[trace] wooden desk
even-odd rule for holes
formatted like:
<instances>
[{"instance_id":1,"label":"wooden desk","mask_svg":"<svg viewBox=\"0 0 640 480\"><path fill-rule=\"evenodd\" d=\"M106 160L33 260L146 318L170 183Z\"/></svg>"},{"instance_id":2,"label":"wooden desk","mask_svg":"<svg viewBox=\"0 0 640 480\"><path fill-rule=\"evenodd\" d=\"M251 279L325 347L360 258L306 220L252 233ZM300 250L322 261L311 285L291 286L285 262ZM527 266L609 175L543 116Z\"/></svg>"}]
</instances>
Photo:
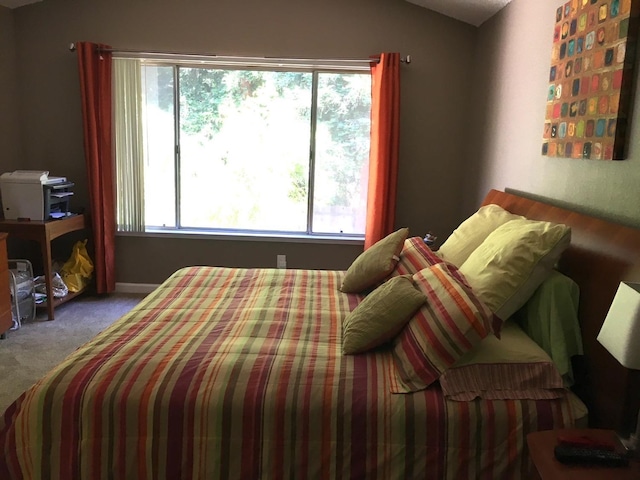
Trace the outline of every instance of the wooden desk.
<instances>
[{"instance_id":1,"label":"wooden desk","mask_svg":"<svg viewBox=\"0 0 640 480\"><path fill-rule=\"evenodd\" d=\"M53 276L52 268L51 241L59 237L68 233L86 228L85 216L81 214L56 220L44 221L0 220L0 232L5 232L14 237L29 240L37 241L40 245L43 263L44 272L46 283L46 292L47 298L46 307L49 320L54 320L54 310L55 306L65 302L77 296L80 292L70 292L67 296L58 299L54 299L52 285L51 281Z\"/></svg>"},{"instance_id":2,"label":"wooden desk","mask_svg":"<svg viewBox=\"0 0 640 480\"><path fill-rule=\"evenodd\" d=\"M555 459L554 449L558 442L558 433L567 432L573 434L586 435L591 438L606 441L616 441L615 433L611 430L593 429L569 429L567 430L551 430L532 433L527 436L527 442L531 458L537 470L539 477L543 480L613 480L640 479L640 461L633 459L628 467L619 467L611 468L599 466L566 465Z\"/></svg>"}]
</instances>

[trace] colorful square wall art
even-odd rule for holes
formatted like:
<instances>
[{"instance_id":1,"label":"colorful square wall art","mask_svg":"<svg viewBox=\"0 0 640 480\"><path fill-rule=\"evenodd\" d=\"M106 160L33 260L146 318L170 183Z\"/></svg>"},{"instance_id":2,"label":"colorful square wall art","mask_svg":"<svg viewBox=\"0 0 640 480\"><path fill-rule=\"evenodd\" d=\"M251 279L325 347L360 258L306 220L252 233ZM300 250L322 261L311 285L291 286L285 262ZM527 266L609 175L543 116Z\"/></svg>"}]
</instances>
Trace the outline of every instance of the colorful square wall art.
<instances>
[{"instance_id":1,"label":"colorful square wall art","mask_svg":"<svg viewBox=\"0 0 640 480\"><path fill-rule=\"evenodd\" d=\"M571 0L558 7L555 14L551 60L549 72L542 154L552 157L579 158L606 160L620 160L625 158L627 147L627 124L631 117L634 68L640 10L640 0Z\"/></svg>"}]
</instances>

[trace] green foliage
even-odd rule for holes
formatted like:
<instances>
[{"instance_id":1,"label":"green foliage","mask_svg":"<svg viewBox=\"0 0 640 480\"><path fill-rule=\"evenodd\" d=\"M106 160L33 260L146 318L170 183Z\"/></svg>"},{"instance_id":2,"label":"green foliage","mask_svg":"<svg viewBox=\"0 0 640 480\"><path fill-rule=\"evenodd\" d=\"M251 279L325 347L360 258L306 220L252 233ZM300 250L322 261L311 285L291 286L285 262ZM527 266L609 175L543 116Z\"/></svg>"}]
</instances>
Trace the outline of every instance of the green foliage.
<instances>
[{"instance_id":1,"label":"green foliage","mask_svg":"<svg viewBox=\"0 0 640 480\"><path fill-rule=\"evenodd\" d=\"M153 74L157 76L157 107L170 114L174 109L174 70L179 78L179 99L180 131L201 145L223 143L229 152L234 151L235 139L244 126L245 117L263 119L265 126L283 120L282 128L290 128L299 132L310 117L313 80L313 74L309 72L282 72L254 70L239 70L203 67L161 66ZM362 194L354 186L358 185L364 162L368 161L370 120L370 77L366 75L318 72L317 132L322 128L322 144L318 143L316 153L322 157L322 167L331 180L323 188L325 205L352 207L354 198ZM309 192L308 165L292 157L293 165L288 171L289 185L285 195L296 204L306 204ZM216 157L232 171L241 167L232 155L222 154ZM239 213L229 204L225 213L218 211L215 216L238 217ZM260 215L260 201L256 199L256 204L248 210L251 217ZM267 151L266 160L278 162L278 157L271 158ZM239 123L240 127L225 127L225 121L232 126ZM293 116L281 115L284 111L293 112ZM247 131L247 139L251 138L254 131ZM210 161L205 157L199 158L198 162ZM247 198L252 197L252 192L246 192Z\"/></svg>"},{"instance_id":2,"label":"green foliage","mask_svg":"<svg viewBox=\"0 0 640 480\"><path fill-rule=\"evenodd\" d=\"M291 183L291 188L287 196L293 201L301 203L307 201L308 187L308 178L307 169L302 165L298 163L294 167L290 173Z\"/></svg>"},{"instance_id":3,"label":"green foliage","mask_svg":"<svg viewBox=\"0 0 640 480\"><path fill-rule=\"evenodd\" d=\"M279 72L275 80L276 91L279 96L284 96L285 92L296 89L306 90L310 90L312 86L312 76L306 72Z\"/></svg>"},{"instance_id":4,"label":"green foliage","mask_svg":"<svg viewBox=\"0 0 640 480\"><path fill-rule=\"evenodd\" d=\"M237 107L241 107L242 101L249 97L255 97L257 92L265 83L263 72L242 70L240 71L227 72L227 77L225 80L227 81L230 95Z\"/></svg>"},{"instance_id":5,"label":"green foliage","mask_svg":"<svg viewBox=\"0 0 640 480\"><path fill-rule=\"evenodd\" d=\"M218 69L198 68L187 68L179 67L180 91L180 119L182 131L193 133L203 133L207 139L211 139L215 132L219 131L224 121L223 117L220 113L220 107L230 92L225 79L230 71Z\"/></svg>"},{"instance_id":6,"label":"green foliage","mask_svg":"<svg viewBox=\"0 0 640 480\"><path fill-rule=\"evenodd\" d=\"M370 91L365 89L361 88L361 78L350 75L324 73L320 75L319 88L318 121L326 124L330 133L332 142L328 157L325 161L329 162L329 167L333 173L333 180L338 185L330 202L334 206L351 206L355 193L352 186L357 183L360 177L364 158L368 160L370 124Z\"/></svg>"},{"instance_id":7,"label":"green foliage","mask_svg":"<svg viewBox=\"0 0 640 480\"><path fill-rule=\"evenodd\" d=\"M173 112L174 106L174 66L160 66L145 70L148 72L154 72L157 76L157 80L153 83L153 87L157 89L157 106L165 112ZM150 89L150 83L147 79L146 85L148 92Z\"/></svg>"}]
</instances>

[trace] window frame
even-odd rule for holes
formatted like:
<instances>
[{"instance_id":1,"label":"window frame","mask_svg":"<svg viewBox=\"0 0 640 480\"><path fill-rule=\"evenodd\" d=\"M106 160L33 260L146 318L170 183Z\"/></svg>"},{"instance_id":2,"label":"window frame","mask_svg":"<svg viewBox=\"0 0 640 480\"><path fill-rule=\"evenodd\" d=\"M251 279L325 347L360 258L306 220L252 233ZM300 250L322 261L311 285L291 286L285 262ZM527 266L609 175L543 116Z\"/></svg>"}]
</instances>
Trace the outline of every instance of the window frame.
<instances>
[{"instance_id":1,"label":"window frame","mask_svg":"<svg viewBox=\"0 0 640 480\"><path fill-rule=\"evenodd\" d=\"M174 202L176 227L152 226L144 225L144 232L117 230L118 235L133 236L153 236L181 238L190 238L220 236L226 239L243 238L282 241L298 241L306 239L324 240L333 243L346 243L361 242L364 238L364 233L325 233L313 232L314 201L316 168L316 139L318 115L318 93L319 75L324 73L335 74L371 74L370 63L357 60L338 60L278 59L243 57L232 57L184 56L169 54L132 54L128 53L115 58L134 58L140 61L140 67L155 66L172 67L173 73L174 169L174 185L175 191ZM312 74L312 82L310 114L309 170L307 200L306 231L237 229L213 227L181 227L180 208L181 192L180 95L180 68L199 68L280 72L303 72Z\"/></svg>"}]
</instances>

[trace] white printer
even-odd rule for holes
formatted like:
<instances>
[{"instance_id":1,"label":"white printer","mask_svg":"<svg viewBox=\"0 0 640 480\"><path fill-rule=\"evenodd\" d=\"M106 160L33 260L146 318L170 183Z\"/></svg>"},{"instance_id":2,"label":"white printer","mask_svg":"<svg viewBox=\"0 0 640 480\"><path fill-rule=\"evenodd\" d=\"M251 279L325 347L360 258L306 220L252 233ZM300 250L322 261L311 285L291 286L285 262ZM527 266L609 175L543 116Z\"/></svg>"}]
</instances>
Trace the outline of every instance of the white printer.
<instances>
[{"instance_id":1,"label":"white printer","mask_svg":"<svg viewBox=\"0 0 640 480\"><path fill-rule=\"evenodd\" d=\"M67 181L66 177L56 177L50 176L48 171L17 170L13 172L3 173L0 177L0 191L5 219L46 220L63 217L69 214L69 201L73 193L70 188L75 184Z\"/></svg>"}]
</instances>

